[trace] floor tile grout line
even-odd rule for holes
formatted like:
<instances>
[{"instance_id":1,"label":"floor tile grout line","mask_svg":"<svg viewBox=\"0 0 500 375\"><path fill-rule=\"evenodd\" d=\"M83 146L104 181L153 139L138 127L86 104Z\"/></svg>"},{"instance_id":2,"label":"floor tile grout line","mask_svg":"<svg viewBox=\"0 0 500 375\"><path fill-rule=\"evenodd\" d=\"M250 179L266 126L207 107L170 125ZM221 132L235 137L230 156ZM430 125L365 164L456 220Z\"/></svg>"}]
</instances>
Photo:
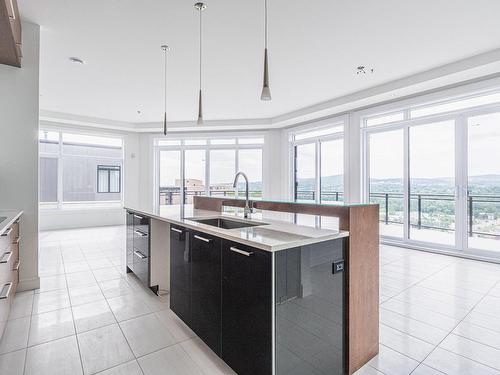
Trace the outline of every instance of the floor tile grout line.
<instances>
[{"instance_id":1,"label":"floor tile grout line","mask_svg":"<svg viewBox=\"0 0 500 375\"><path fill-rule=\"evenodd\" d=\"M438 348L443 349L441 350L446 350L456 355L458 355L462 357L490 368L494 368L490 366L475 360L467 357L458 353L448 350L444 348L440 348L440 346L453 332L470 314L478 305L488 294L495 286L496 284L490 288L476 304L472 307L467 315L459 321L457 325L451 330L449 332L435 347L423 360L421 363L425 363L423 362ZM496 369L497 371L500 369ZM433 366L428 366L431 367Z\"/></svg>"},{"instance_id":2,"label":"floor tile grout line","mask_svg":"<svg viewBox=\"0 0 500 375\"><path fill-rule=\"evenodd\" d=\"M69 287L68 282L66 277L65 276L66 283L66 287L68 291L68 297L70 301L70 306L73 324L73 326L75 334L75 338L77 345L78 352L79 356L82 373L82 374L86 374L83 366L83 361L81 352L80 347L80 345L77 333L76 324L74 317L73 308L71 301L71 298L69 292Z\"/></svg>"},{"instance_id":3,"label":"floor tile grout line","mask_svg":"<svg viewBox=\"0 0 500 375\"><path fill-rule=\"evenodd\" d=\"M29 320L30 324L29 322L28 334L25 351L25 357L23 371L23 375L25 374L26 370L28 355L28 351L29 347L28 346L30 337L32 320L32 315L30 315Z\"/></svg>"},{"instance_id":4,"label":"floor tile grout line","mask_svg":"<svg viewBox=\"0 0 500 375\"><path fill-rule=\"evenodd\" d=\"M386 301L383 303L385 303L393 299L411 288L416 285L446 269L453 265L449 264L445 266L444 266L438 270L421 279L421 280L415 283L414 283L407 288L404 289L399 293L393 296ZM395 351L402 355L415 361L419 363L411 372L410 374L421 364L422 364L425 359L436 349L439 344L434 346L434 347L428 355L421 361L414 360L414 359L410 357L405 354L393 349L394 348L388 348ZM384 308L382 303L380 307ZM384 345L379 343L379 345L381 345L386 346ZM448 335L444 337L446 338L449 334L448 332ZM399 315L406 316L402 314L401 314ZM440 344L442 341L441 339ZM416 320L418 319L413 319Z\"/></svg>"},{"instance_id":5,"label":"floor tile grout line","mask_svg":"<svg viewBox=\"0 0 500 375\"><path fill-rule=\"evenodd\" d=\"M434 346L435 346L435 344L431 342L425 340L421 338L415 336L407 332L403 331L400 329L393 327L386 323L380 322L379 324L390 328L406 335L412 338L423 342L424 343ZM430 326L428 327L436 328L436 327L428 325ZM447 331L443 330L444 331L446 332ZM409 319L411 319L410 317ZM414 318L413 320L415 320Z\"/></svg>"},{"instance_id":6,"label":"floor tile grout line","mask_svg":"<svg viewBox=\"0 0 500 375\"><path fill-rule=\"evenodd\" d=\"M116 315L112 309L107 298L105 298L106 304L107 304L109 309L113 315L116 321L116 323L119 329L127 344L129 349L133 356L136 362L138 363L141 370L141 372L145 373L144 372L141 367L133 350L131 345L124 332L116 316ZM101 285L98 284L102 294L104 295Z\"/></svg>"}]
</instances>

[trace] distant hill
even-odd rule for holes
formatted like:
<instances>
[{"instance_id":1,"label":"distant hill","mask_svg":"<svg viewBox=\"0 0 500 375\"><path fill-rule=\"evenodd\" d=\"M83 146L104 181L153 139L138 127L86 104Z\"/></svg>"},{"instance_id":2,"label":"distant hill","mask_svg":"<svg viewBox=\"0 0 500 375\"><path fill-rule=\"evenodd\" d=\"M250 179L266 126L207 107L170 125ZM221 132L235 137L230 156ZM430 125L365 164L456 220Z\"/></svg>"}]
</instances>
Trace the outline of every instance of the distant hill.
<instances>
[{"instance_id":1,"label":"distant hill","mask_svg":"<svg viewBox=\"0 0 500 375\"><path fill-rule=\"evenodd\" d=\"M439 177L435 178L420 178L412 179L412 189L415 191L430 193L453 193L455 185L455 179L447 177ZM471 191L475 194L496 194L500 195L500 174L477 175L470 177L469 182ZM389 178L385 179L371 179L371 192L394 192L403 190L403 183L402 179L394 178ZM336 191L343 189L343 175L330 176L322 177L321 181L323 190ZM300 179L300 184L301 190L314 190L315 186L315 178Z\"/></svg>"}]
</instances>

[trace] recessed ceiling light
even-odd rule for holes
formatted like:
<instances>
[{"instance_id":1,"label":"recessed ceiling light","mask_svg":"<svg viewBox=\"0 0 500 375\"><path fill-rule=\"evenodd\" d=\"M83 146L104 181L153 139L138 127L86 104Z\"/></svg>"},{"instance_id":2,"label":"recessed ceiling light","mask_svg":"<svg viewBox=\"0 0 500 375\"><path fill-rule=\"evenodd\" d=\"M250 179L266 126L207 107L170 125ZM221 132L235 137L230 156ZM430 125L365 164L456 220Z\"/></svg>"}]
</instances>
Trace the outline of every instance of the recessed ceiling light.
<instances>
[{"instance_id":1,"label":"recessed ceiling light","mask_svg":"<svg viewBox=\"0 0 500 375\"><path fill-rule=\"evenodd\" d=\"M74 63L83 64L85 63L84 60L81 59L77 57L69 57L70 62Z\"/></svg>"}]
</instances>

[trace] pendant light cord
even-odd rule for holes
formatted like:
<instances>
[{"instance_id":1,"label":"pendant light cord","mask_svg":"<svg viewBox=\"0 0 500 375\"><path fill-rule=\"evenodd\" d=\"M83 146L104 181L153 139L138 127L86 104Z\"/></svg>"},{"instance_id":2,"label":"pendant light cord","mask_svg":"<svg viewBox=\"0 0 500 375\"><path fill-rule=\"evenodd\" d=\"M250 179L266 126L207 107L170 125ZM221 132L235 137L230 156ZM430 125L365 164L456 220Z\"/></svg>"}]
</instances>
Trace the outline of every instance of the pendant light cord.
<instances>
[{"instance_id":1,"label":"pendant light cord","mask_svg":"<svg viewBox=\"0 0 500 375\"><path fill-rule=\"evenodd\" d=\"M164 58L164 105L165 115L167 112L167 48L165 48L164 55L165 55Z\"/></svg>"},{"instance_id":2,"label":"pendant light cord","mask_svg":"<svg viewBox=\"0 0 500 375\"><path fill-rule=\"evenodd\" d=\"M201 8L199 11L200 14L199 17L200 18L199 23L199 36L200 40L199 49L199 55L200 59L199 64L199 78L200 92L202 88L202 14L203 10Z\"/></svg>"},{"instance_id":3,"label":"pendant light cord","mask_svg":"<svg viewBox=\"0 0 500 375\"><path fill-rule=\"evenodd\" d=\"M265 0L265 46L266 50L268 46L268 5L267 0Z\"/></svg>"}]
</instances>

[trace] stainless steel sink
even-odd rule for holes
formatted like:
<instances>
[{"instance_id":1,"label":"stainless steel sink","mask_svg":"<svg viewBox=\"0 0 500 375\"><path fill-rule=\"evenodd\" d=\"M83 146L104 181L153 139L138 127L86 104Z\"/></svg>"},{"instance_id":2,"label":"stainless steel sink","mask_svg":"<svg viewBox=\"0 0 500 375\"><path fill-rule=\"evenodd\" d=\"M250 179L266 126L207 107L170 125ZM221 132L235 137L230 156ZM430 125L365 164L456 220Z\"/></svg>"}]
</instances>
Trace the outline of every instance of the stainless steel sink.
<instances>
[{"instance_id":1,"label":"stainless steel sink","mask_svg":"<svg viewBox=\"0 0 500 375\"><path fill-rule=\"evenodd\" d=\"M239 221L223 218L205 218L207 219L199 218L192 218L188 220L198 222L204 224L221 228L226 229L230 229L259 226L262 225L266 225L266 223L262 223L248 222Z\"/></svg>"}]
</instances>

